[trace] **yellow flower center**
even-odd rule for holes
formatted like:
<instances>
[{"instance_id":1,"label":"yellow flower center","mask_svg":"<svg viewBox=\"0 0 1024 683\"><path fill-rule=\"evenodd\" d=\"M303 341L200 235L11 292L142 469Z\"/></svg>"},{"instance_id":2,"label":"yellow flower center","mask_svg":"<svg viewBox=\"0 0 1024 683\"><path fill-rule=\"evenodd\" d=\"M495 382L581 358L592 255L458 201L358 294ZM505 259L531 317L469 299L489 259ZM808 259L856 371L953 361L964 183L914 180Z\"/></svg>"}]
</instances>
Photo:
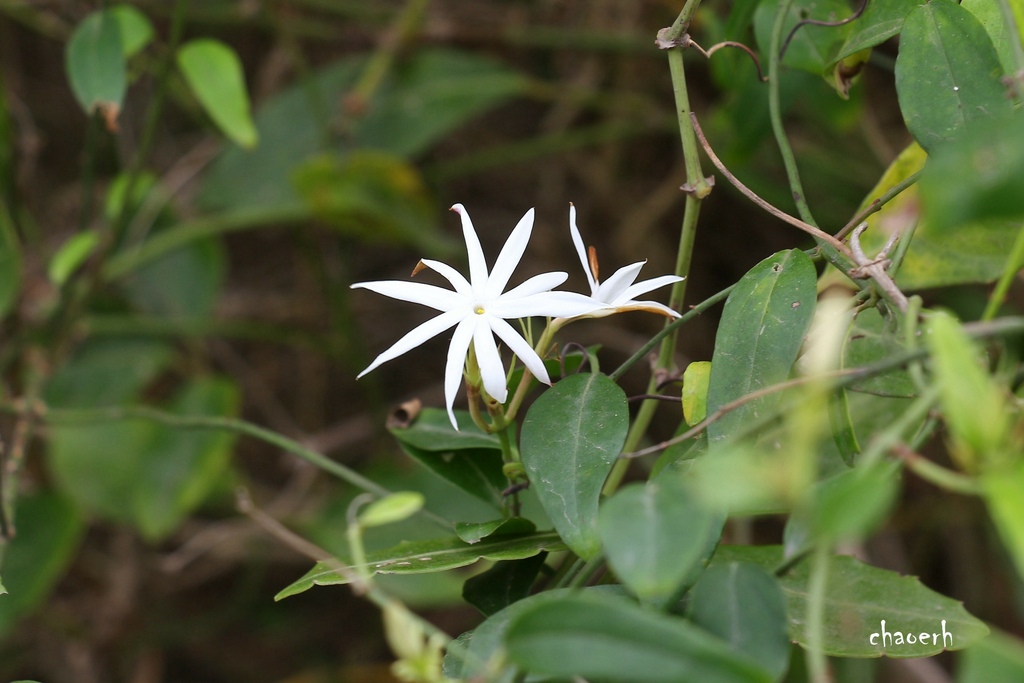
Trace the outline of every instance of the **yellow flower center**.
<instances>
[{"instance_id":1,"label":"yellow flower center","mask_svg":"<svg viewBox=\"0 0 1024 683\"><path fill-rule=\"evenodd\" d=\"M478 315L482 315L486 312L483 306L478 304L474 308L474 312Z\"/></svg>"}]
</instances>

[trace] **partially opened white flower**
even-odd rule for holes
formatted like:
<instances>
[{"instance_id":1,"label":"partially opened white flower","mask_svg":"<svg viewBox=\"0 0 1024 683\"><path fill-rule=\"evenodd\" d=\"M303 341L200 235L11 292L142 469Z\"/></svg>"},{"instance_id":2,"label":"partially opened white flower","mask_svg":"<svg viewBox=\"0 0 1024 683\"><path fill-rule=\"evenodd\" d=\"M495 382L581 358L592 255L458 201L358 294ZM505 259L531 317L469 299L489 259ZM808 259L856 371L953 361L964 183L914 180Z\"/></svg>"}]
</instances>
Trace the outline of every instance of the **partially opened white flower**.
<instances>
[{"instance_id":1,"label":"partially opened white flower","mask_svg":"<svg viewBox=\"0 0 1024 683\"><path fill-rule=\"evenodd\" d=\"M468 254L469 280L449 265L425 258L420 264L437 272L451 283L454 291L428 284L399 281L379 281L352 284L352 288L364 288L392 298L422 304L442 312L413 329L375 359L358 377L363 376L387 361L395 358L454 327L446 362L444 386L447 410L453 426L458 429L453 409L470 345L474 348L484 390L501 404L507 400L506 372L494 337L496 334L541 382L551 383L541 358L519 332L505 320L533 317L573 317L591 312L599 306L587 297L574 293L551 290L569 277L563 272L550 272L534 276L507 292L503 292L524 252L532 231L534 210L529 210L513 230L489 273L479 240L468 214L460 203L451 208L460 215Z\"/></svg>"},{"instance_id":2,"label":"partially opened white flower","mask_svg":"<svg viewBox=\"0 0 1024 683\"><path fill-rule=\"evenodd\" d=\"M590 317L600 317L614 313L638 310L650 311L672 317L679 317L679 313L665 305L654 301L637 301L636 298L658 288L680 281L685 278L673 275L660 276L646 281L634 282L646 261L642 261L621 268L603 283L598 282L598 265L595 249L586 250L576 222L576 208L570 203L570 231L573 242L588 279L591 290L591 298L603 305L599 310L589 313Z\"/></svg>"}]
</instances>

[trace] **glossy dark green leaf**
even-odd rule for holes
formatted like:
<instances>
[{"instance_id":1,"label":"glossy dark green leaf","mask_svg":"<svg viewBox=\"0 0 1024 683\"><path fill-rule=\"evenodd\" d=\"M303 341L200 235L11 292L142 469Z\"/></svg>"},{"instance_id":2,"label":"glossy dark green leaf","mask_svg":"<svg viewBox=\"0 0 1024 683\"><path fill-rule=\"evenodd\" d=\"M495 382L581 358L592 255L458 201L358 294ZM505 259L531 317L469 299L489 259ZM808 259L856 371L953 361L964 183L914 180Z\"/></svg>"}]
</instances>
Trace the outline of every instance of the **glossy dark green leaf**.
<instances>
[{"instance_id":1,"label":"glossy dark green leaf","mask_svg":"<svg viewBox=\"0 0 1024 683\"><path fill-rule=\"evenodd\" d=\"M202 107L221 131L230 139L242 147L250 149L256 146L259 136L251 116L249 100L241 60L230 46L209 37L190 41L180 47L176 55L179 68L186 81Z\"/></svg>"},{"instance_id":2,"label":"glossy dark green leaf","mask_svg":"<svg viewBox=\"0 0 1024 683\"><path fill-rule=\"evenodd\" d=\"M901 110L908 129L922 147L929 151L936 145L957 136L968 123L1011 113L1012 105L1000 80L1002 70L997 53L983 26L971 13L952 0L934 0L915 8L907 17L903 25L895 70L896 86Z\"/></svg>"},{"instance_id":3,"label":"glossy dark green leaf","mask_svg":"<svg viewBox=\"0 0 1024 683\"><path fill-rule=\"evenodd\" d=\"M936 654L944 649L957 650L967 647L988 633L987 626L967 612L961 603L926 588L917 578L866 565L849 556L833 556L829 561L824 618L824 648L827 654L842 657L924 657ZM806 620L809 578L809 562L800 562L778 578L787 602L790 638L807 647ZM712 559L712 565L737 561L754 563L772 573L782 563L782 546L728 546L722 545ZM886 639L882 634L882 620L891 637ZM927 643L919 642L921 634L928 634ZM900 642L896 642L895 631L900 633Z\"/></svg>"},{"instance_id":4,"label":"glossy dark green leaf","mask_svg":"<svg viewBox=\"0 0 1024 683\"><path fill-rule=\"evenodd\" d=\"M502 470L503 464L500 452L490 449L462 449L451 451L427 451L402 443L401 448L405 453L425 467L469 494L491 505L496 509L501 509L503 505L502 492L509 484Z\"/></svg>"},{"instance_id":5,"label":"glossy dark green leaf","mask_svg":"<svg viewBox=\"0 0 1024 683\"><path fill-rule=\"evenodd\" d=\"M456 533L460 539L467 543L474 544L485 538L504 535L532 533L536 528L534 522L521 517L512 517L477 523L470 523L460 522L456 524Z\"/></svg>"},{"instance_id":6,"label":"glossy dark green leaf","mask_svg":"<svg viewBox=\"0 0 1024 683\"><path fill-rule=\"evenodd\" d=\"M88 15L75 29L67 45L66 54L66 68L73 93L81 106L88 114L100 107L110 108L115 114L121 106L127 85L126 65L119 22L111 10L100 10Z\"/></svg>"},{"instance_id":7,"label":"glossy dark green leaf","mask_svg":"<svg viewBox=\"0 0 1024 683\"><path fill-rule=\"evenodd\" d=\"M799 353L814 313L817 295L816 286L817 275L813 264L803 251L793 250L778 253L764 260L744 275L727 300L716 339L708 391L708 414L713 413L727 404L752 392L786 380ZM762 417L766 417L779 400L780 394L774 393L749 401L709 425L707 432L711 443L722 439Z\"/></svg>"},{"instance_id":8,"label":"glossy dark green leaf","mask_svg":"<svg viewBox=\"0 0 1024 683\"><path fill-rule=\"evenodd\" d=\"M920 179L920 196L923 216L936 235L947 234L964 225L995 219L1012 221L1024 228L1024 160L1024 116L1017 115L969 128L953 141L935 145Z\"/></svg>"},{"instance_id":9,"label":"glossy dark green leaf","mask_svg":"<svg viewBox=\"0 0 1024 683\"><path fill-rule=\"evenodd\" d=\"M687 679L705 683L748 683L773 681L770 674L747 657L734 651L722 640L682 619L650 611L616 598L602 598L592 595L569 596L536 604L512 621L505 637L510 658L527 672L566 677L580 676L589 680L620 681L631 683L676 683Z\"/></svg>"},{"instance_id":10,"label":"glossy dark green leaf","mask_svg":"<svg viewBox=\"0 0 1024 683\"><path fill-rule=\"evenodd\" d=\"M460 428L454 429L445 410L433 408L423 408L409 426L389 426L389 432L401 443L424 451L445 452L474 449L488 449L500 451L500 442L495 435L486 433L480 430L465 411L455 411Z\"/></svg>"},{"instance_id":11,"label":"glossy dark green leaf","mask_svg":"<svg viewBox=\"0 0 1024 683\"><path fill-rule=\"evenodd\" d=\"M708 569L690 592L686 614L695 623L728 643L734 651L756 662L768 672L773 680L780 680L787 668L790 655L790 646L785 598L775 578L761 567L749 563L734 562L717 565Z\"/></svg>"},{"instance_id":12,"label":"glossy dark green leaf","mask_svg":"<svg viewBox=\"0 0 1024 683\"><path fill-rule=\"evenodd\" d=\"M489 616L526 597L529 593L547 556L546 551L529 558L498 562L488 570L466 580L462 594L465 601L474 606L484 614Z\"/></svg>"},{"instance_id":13,"label":"glossy dark green leaf","mask_svg":"<svg viewBox=\"0 0 1024 683\"><path fill-rule=\"evenodd\" d=\"M397 574L402 575L440 572L470 565L482 559L497 561L523 559L544 551L564 550L565 546L555 532L540 532L526 535L492 536L474 544L468 544L456 538L404 542L385 550L368 553L365 568L374 574ZM274 600L279 600L309 590L314 586L341 585L349 583L349 579L332 566L332 562L319 562L307 574L278 593Z\"/></svg>"},{"instance_id":14,"label":"glossy dark green leaf","mask_svg":"<svg viewBox=\"0 0 1024 683\"><path fill-rule=\"evenodd\" d=\"M621 452L628 427L629 415L626 397L621 388L604 374L580 373L559 381L533 403L523 423L521 439L522 462L529 476L531 486L562 539L576 554L585 559L593 558L601 549L597 529L598 506L602 488L612 466Z\"/></svg>"},{"instance_id":15,"label":"glossy dark green leaf","mask_svg":"<svg viewBox=\"0 0 1024 683\"><path fill-rule=\"evenodd\" d=\"M444 674L450 678L465 679L486 676L487 683L512 683L516 676L516 668L508 663L504 650L505 636L512 621L535 606L551 601L557 601L577 591L573 589L551 589L522 599L491 615L473 630L462 634L449 648L444 660ZM621 587L614 584L582 588L584 594L597 593L613 598L629 601Z\"/></svg>"},{"instance_id":16,"label":"glossy dark green leaf","mask_svg":"<svg viewBox=\"0 0 1024 683\"><path fill-rule=\"evenodd\" d=\"M676 477L665 476L644 485L636 484L623 488L602 505L599 517L599 531L606 558L618 578L641 600L663 607L676 595L697 567L710 557L721 534L724 521L722 516L703 507Z\"/></svg>"},{"instance_id":17,"label":"glossy dark green leaf","mask_svg":"<svg viewBox=\"0 0 1024 683\"><path fill-rule=\"evenodd\" d=\"M8 593L0 597L0 634L8 634L20 618L26 616L46 598L73 558L85 529L85 525L80 513L68 499L51 493L24 496L19 499L15 510L17 535L6 548L3 569L3 579Z\"/></svg>"}]
</instances>

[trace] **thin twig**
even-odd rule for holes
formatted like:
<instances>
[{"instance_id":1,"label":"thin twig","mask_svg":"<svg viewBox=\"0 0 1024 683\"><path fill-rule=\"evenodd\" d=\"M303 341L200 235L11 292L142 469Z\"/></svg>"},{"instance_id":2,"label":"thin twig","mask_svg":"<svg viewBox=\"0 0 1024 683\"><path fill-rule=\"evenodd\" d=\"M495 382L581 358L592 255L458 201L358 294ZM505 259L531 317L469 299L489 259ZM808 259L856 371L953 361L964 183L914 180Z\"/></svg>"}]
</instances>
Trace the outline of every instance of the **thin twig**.
<instances>
[{"instance_id":1,"label":"thin twig","mask_svg":"<svg viewBox=\"0 0 1024 683\"><path fill-rule=\"evenodd\" d=\"M683 47L695 47L707 60L720 49L726 47L731 47L740 49L748 54L753 62L757 71L759 80L763 82L767 82L768 78L763 72L761 66L760 61L755 52L749 47L741 42L733 41L722 41L712 46L706 50L698 44L688 34L683 37Z\"/></svg>"},{"instance_id":2,"label":"thin twig","mask_svg":"<svg viewBox=\"0 0 1024 683\"><path fill-rule=\"evenodd\" d=\"M906 313L909 303L907 299L888 272L891 261L886 257L900 236L900 232L894 232L880 252L873 258L867 257L860 244L860 235L868 228L866 221L856 228L851 235L850 244L856 266L849 274L853 277L859 279L872 279L902 313Z\"/></svg>"},{"instance_id":3,"label":"thin twig","mask_svg":"<svg viewBox=\"0 0 1024 683\"><path fill-rule=\"evenodd\" d=\"M775 207L752 191L733 175L715 153L708 142L698 122L695 114L691 113L694 130L701 144L709 158L718 170L745 196L758 206L774 216L800 229L821 241L828 243L844 256L852 257L846 244L820 229Z\"/></svg>"},{"instance_id":4,"label":"thin twig","mask_svg":"<svg viewBox=\"0 0 1024 683\"><path fill-rule=\"evenodd\" d=\"M799 29L806 25L810 25L828 27L836 27L844 25L857 19L863 14L866 9L868 4L868 0L862 0L861 4L853 15L841 20L833 21L829 21L810 19L804 19L800 21L793 27L781 46L779 54L780 61L784 56L792 39Z\"/></svg>"}]
</instances>

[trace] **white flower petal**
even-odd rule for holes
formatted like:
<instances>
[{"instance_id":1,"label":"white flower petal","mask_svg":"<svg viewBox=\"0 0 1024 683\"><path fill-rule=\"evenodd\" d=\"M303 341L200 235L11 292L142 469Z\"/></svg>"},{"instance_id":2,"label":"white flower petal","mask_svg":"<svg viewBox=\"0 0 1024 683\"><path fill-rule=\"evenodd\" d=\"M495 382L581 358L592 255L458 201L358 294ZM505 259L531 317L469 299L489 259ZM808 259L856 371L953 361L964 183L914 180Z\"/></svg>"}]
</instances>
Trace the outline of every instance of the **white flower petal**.
<instances>
[{"instance_id":1,"label":"white flower petal","mask_svg":"<svg viewBox=\"0 0 1024 683\"><path fill-rule=\"evenodd\" d=\"M428 284L397 281L376 281L351 284L352 289L366 289L396 299L424 305L437 310L446 312L464 307L468 304L465 298L452 291Z\"/></svg>"},{"instance_id":2,"label":"white flower petal","mask_svg":"<svg viewBox=\"0 0 1024 683\"><path fill-rule=\"evenodd\" d=\"M639 282L634 284L627 288L622 297L625 301L630 302L634 301L637 297L664 286L683 280L683 277L672 275L666 275Z\"/></svg>"},{"instance_id":3,"label":"white flower petal","mask_svg":"<svg viewBox=\"0 0 1024 683\"><path fill-rule=\"evenodd\" d=\"M490 325L492 330L524 364L533 374L540 381L550 385L551 381L541 358L513 326L499 318L491 318Z\"/></svg>"},{"instance_id":4,"label":"white flower petal","mask_svg":"<svg viewBox=\"0 0 1024 683\"><path fill-rule=\"evenodd\" d=\"M617 303L623 301L622 296L634 282L645 262L638 262L619 269L609 278L598 287L597 291L593 294L594 298L609 304Z\"/></svg>"},{"instance_id":5,"label":"white flower petal","mask_svg":"<svg viewBox=\"0 0 1024 683\"><path fill-rule=\"evenodd\" d=\"M470 274L470 280L475 298L483 298L488 278L486 262L479 239L468 213L462 204L455 204L450 209L460 215L466 245Z\"/></svg>"},{"instance_id":6,"label":"white flower petal","mask_svg":"<svg viewBox=\"0 0 1024 683\"><path fill-rule=\"evenodd\" d=\"M512 299L544 292L546 292L560 285L568 278L568 274L563 272L550 272L533 276L511 290L501 295L500 299Z\"/></svg>"},{"instance_id":7,"label":"white flower petal","mask_svg":"<svg viewBox=\"0 0 1024 683\"><path fill-rule=\"evenodd\" d=\"M502 404L507 400L507 387L504 367L492 333L490 324L492 316L480 316L474 331L473 343L484 389L492 397Z\"/></svg>"},{"instance_id":8,"label":"white flower petal","mask_svg":"<svg viewBox=\"0 0 1024 683\"><path fill-rule=\"evenodd\" d=\"M444 382L444 390L447 410L451 423L455 429L459 429L454 413L453 407L455 398L462 383L465 361L476 323L476 314L471 314L460 321L453 333L447 354Z\"/></svg>"},{"instance_id":9,"label":"white flower petal","mask_svg":"<svg viewBox=\"0 0 1024 683\"><path fill-rule=\"evenodd\" d=\"M465 315L460 311L449 311L430 319L414 328L377 357L372 363L356 377L361 377L388 361L395 358L420 345L455 325Z\"/></svg>"},{"instance_id":10,"label":"white flower petal","mask_svg":"<svg viewBox=\"0 0 1024 683\"><path fill-rule=\"evenodd\" d=\"M421 259L422 264L438 273L450 282L458 294L468 299L473 299L472 287L463 275L452 267L444 263L430 259Z\"/></svg>"},{"instance_id":11,"label":"white flower petal","mask_svg":"<svg viewBox=\"0 0 1024 683\"><path fill-rule=\"evenodd\" d=\"M484 298L493 299L500 295L508 283L514 270L523 256L532 232L534 217L534 209L530 208L520 220L507 239L490 273L484 293Z\"/></svg>"},{"instance_id":12,"label":"white flower petal","mask_svg":"<svg viewBox=\"0 0 1024 683\"><path fill-rule=\"evenodd\" d=\"M532 317L573 317L590 313L608 305L589 297L575 292L551 291L508 300L503 297L488 304L488 312L505 319L512 319Z\"/></svg>"},{"instance_id":13,"label":"white flower petal","mask_svg":"<svg viewBox=\"0 0 1024 683\"><path fill-rule=\"evenodd\" d=\"M571 237L591 288L592 296L596 293L598 283L591 270L585 246L576 223L576 210L573 204L570 203L570 227Z\"/></svg>"}]
</instances>

